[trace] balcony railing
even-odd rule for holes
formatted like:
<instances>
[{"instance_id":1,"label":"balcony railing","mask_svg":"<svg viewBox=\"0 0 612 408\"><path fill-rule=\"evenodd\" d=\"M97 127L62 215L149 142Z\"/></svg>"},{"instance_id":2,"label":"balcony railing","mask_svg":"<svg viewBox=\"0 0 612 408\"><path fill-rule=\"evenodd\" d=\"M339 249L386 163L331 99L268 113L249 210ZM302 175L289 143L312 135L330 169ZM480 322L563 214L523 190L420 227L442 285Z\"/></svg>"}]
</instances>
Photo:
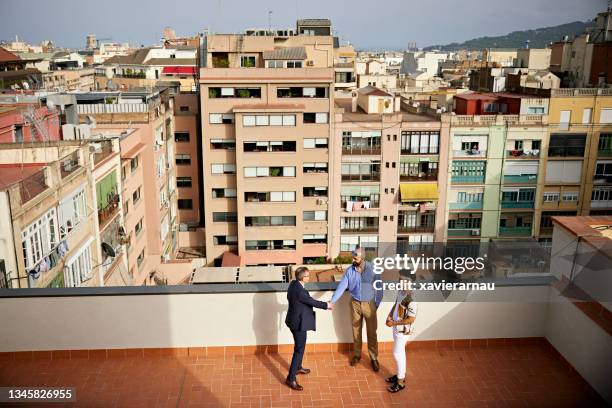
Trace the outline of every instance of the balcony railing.
<instances>
[{"instance_id":1,"label":"balcony railing","mask_svg":"<svg viewBox=\"0 0 612 408\"><path fill-rule=\"evenodd\" d=\"M526 183L535 184L537 181L537 174L531 174L529 175L504 175L504 183Z\"/></svg>"},{"instance_id":2,"label":"balcony railing","mask_svg":"<svg viewBox=\"0 0 612 408\"><path fill-rule=\"evenodd\" d=\"M435 225L410 226L398 225L397 233L433 233L435 228Z\"/></svg>"},{"instance_id":3,"label":"balcony railing","mask_svg":"<svg viewBox=\"0 0 612 408\"><path fill-rule=\"evenodd\" d=\"M31 200L47 189L49 187L47 183L45 169L43 169L35 173L20 181L19 186L21 200L21 204L24 204Z\"/></svg>"},{"instance_id":4,"label":"balcony railing","mask_svg":"<svg viewBox=\"0 0 612 408\"><path fill-rule=\"evenodd\" d=\"M78 150L66 156L60 160L60 174L62 179L66 177L71 174L79 168L79 159Z\"/></svg>"},{"instance_id":5,"label":"balcony railing","mask_svg":"<svg viewBox=\"0 0 612 408\"><path fill-rule=\"evenodd\" d=\"M452 229L448 229L448 236L451 237L479 237L480 235L480 229L478 228L456 228Z\"/></svg>"},{"instance_id":6,"label":"balcony railing","mask_svg":"<svg viewBox=\"0 0 612 408\"><path fill-rule=\"evenodd\" d=\"M480 210L484 207L482 201L475 201L473 202L459 202L449 203L449 210L460 210L469 209Z\"/></svg>"},{"instance_id":7,"label":"balcony railing","mask_svg":"<svg viewBox=\"0 0 612 408\"><path fill-rule=\"evenodd\" d=\"M585 147L554 147L549 147L548 157L580 157L584 156Z\"/></svg>"},{"instance_id":8,"label":"balcony railing","mask_svg":"<svg viewBox=\"0 0 612 408\"><path fill-rule=\"evenodd\" d=\"M531 234L532 227L499 227L499 235L502 236L519 236L523 237L526 236L530 236Z\"/></svg>"},{"instance_id":9,"label":"balcony railing","mask_svg":"<svg viewBox=\"0 0 612 408\"><path fill-rule=\"evenodd\" d=\"M451 178L451 182L454 183L484 183L485 177L484 175L452 175Z\"/></svg>"},{"instance_id":10,"label":"balcony railing","mask_svg":"<svg viewBox=\"0 0 612 408\"><path fill-rule=\"evenodd\" d=\"M508 158L519 159L528 159L539 158L540 156L540 150L506 150L506 157Z\"/></svg>"},{"instance_id":11,"label":"balcony railing","mask_svg":"<svg viewBox=\"0 0 612 408\"><path fill-rule=\"evenodd\" d=\"M506 208L513 208L530 209L534 208L534 201L518 201L504 202L504 200L501 204L501 207L505 209Z\"/></svg>"},{"instance_id":12,"label":"balcony railing","mask_svg":"<svg viewBox=\"0 0 612 408\"><path fill-rule=\"evenodd\" d=\"M109 196L107 205L101 209L98 210L98 218L99 224L101 229L108 220L112 218L117 212L119 208L119 194L114 193Z\"/></svg>"},{"instance_id":13,"label":"balcony railing","mask_svg":"<svg viewBox=\"0 0 612 408\"><path fill-rule=\"evenodd\" d=\"M98 151L94 152L93 159L94 165L96 165L109 156L113 153L113 145L111 140L106 140L108 141L101 142L100 145L101 145Z\"/></svg>"},{"instance_id":14,"label":"balcony railing","mask_svg":"<svg viewBox=\"0 0 612 408\"><path fill-rule=\"evenodd\" d=\"M488 151L484 150L470 149L472 150L454 150L453 152L453 156L461 158L462 157L470 157L468 158L477 157L486 157L487 152Z\"/></svg>"},{"instance_id":15,"label":"balcony railing","mask_svg":"<svg viewBox=\"0 0 612 408\"><path fill-rule=\"evenodd\" d=\"M364 199L366 200L358 201L352 201L353 205L351 209L351 211L361 211L365 209L375 209L379 208L379 201ZM347 201L343 201L342 200L341 205L342 210L346 210L347 206ZM368 208L364 207L364 202L368 202L369 203Z\"/></svg>"},{"instance_id":16,"label":"balcony railing","mask_svg":"<svg viewBox=\"0 0 612 408\"><path fill-rule=\"evenodd\" d=\"M599 149L598 152L598 156L601 157L612 157L612 148L607 148L609 149Z\"/></svg>"},{"instance_id":17,"label":"balcony railing","mask_svg":"<svg viewBox=\"0 0 612 408\"><path fill-rule=\"evenodd\" d=\"M380 146L376 147L353 148L348 148L343 146L342 153L344 155L379 155L381 154L381 150Z\"/></svg>"},{"instance_id":18,"label":"balcony railing","mask_svg":"<svg viewBox=\"0 0 612 408\"><path fill-rule=\"evenodd\" d=\"M341 225L341 231L344 232L378 232L379 228L378 224L374 225L356 226L345 225Z\"/></svg>"},{"instance_id":19,"label":"balcony railing","mask_svg":"<svg viewBox=\"0 0 612 408\"><path fill-rule=\"evenodd\" d=\"M371 173L369 174L342 174L342 181L380 181L380 173Z\"/></svg>"},{"instance_id":20,"label":"balcony railing","mask_svg":"<svg viewBox=\"0 0 612 408\"><path fill-rule=\"evenodd\" d=\"M437 172L435 173L422 173L418 175L416 175L400 174L400 181L436 181L438 178L438 174Z\"/></svg>"}]
</instances>

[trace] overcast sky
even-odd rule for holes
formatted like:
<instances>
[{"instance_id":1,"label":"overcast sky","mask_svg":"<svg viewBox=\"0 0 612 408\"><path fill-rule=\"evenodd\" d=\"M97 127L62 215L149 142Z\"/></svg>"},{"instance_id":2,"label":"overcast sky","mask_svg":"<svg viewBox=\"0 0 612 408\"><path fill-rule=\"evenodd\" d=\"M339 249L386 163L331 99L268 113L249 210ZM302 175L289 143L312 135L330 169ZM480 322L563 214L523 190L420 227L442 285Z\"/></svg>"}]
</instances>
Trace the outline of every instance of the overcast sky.
<instances>
[{"instance_id":1,"label":"overcast sky","mask_svg":"<svg viewBox=\"0 0 612 408\"><path fill-rule=\"evenodd\" d=\"M29 42L38 43L44 39L53 40L55 44L70 47L84 47L86 35L90 33L119 42L127 41L135 46L158 43L164 26L172 26L179 35L191 35L207 27L216 32L239 32L247 28L266 28L268 24L268 10L272 10L272 26L277 28L294 27L296 18L330 18L336 35L351 42L357 49L401 49L414 40L419 47L469 40L476 37L502 35L512 31L551 26L578 20L585 21L594 18L597 12L606 10L606 0L342 0L93 0L0 0L0 39L7 40L17 35Z\"/></svg>"}]
</instances>

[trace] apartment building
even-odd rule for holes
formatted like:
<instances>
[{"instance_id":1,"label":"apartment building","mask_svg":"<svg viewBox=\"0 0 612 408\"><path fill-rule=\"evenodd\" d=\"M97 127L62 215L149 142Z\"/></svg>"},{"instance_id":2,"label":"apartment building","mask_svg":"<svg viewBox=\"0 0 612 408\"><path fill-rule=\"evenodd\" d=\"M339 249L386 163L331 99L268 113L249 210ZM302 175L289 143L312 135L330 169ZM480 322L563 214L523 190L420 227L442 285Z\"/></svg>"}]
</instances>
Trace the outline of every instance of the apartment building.
<instances>
[{"instance_id":1,"label":"apartment building","mask_svg":"<svg viewBox=\"0 0 612 408\"><path fill-rule=\"evenodd\" d=\"M499 115L452 115L449 148L450 161L448 177L446 210L447 222L446 238L449 242L454 240L484 242L499 238L516 239L520 237L532 237L538 233L533 227L538 222L542 205L536 198L542 192L543 174L542 153L547 150L548 130L546 115Z\"/></svg>"},{"instance_id":2,"label":"apartment building","mask_svg":"<svg viewBox=\"0 0 612 408\"><path fill-rule=\"evenodd\" d=\"M13 121L13 127L4 126L0 149L0 224L0 280L5 287L53 287L102 286L119 279L124 261L120 230L111 231L112 218L121 219L113 192L118 190L118 185L110 186L109 180L119 169L118 143L109 140L105 148L98 148L98 144L90 144L93 140L64 140L58 126L58 111L46 108L37 108L30 112L28 105L18 105L0 116ZM15 120L21 116L27 120L26 130L22 128L23 120Z\"/></svg>"},{"instance_id":3,"label":"apartment building","mask_svg":"<svg viewBox=\"0 0 612 408\"><path fill-rule=\"evenodd\" d=\"M550 140L546 165L546 176L543 193L543 211L540 227L542 233L550 234L552 226L551 217L557 215L610 215L612 211L612 93L610 89L578 88L576 89L557 89L552 91L550 101Z\"/></svg>"},{"instance_id":4,"label":"apartment building","mask_svg":"<svg viewBox=\"0 0 612 408\"><path fill-rule=\"evenodd\" d=\"M335 132L331 149L334 170L328 196L330 204L330 224L334 230L331 241L331 256L347 254L358 246L367 249L396 250L395 243L400 247L412 244L442 242L445 230L444 219L448 158L449 122L425 115L409 113L407 106L397 97L375 87L368 86L354 92L353 98L339 98L335 100Z\"/></svg>"},{"instance_id":5,"label":"apartment building","mask_svg":"<svg viewBox=\"0 0 612 408\"><path fill-rule=\"evenodd\" d=\"M153 284L159 276L158 266L163 262L174 258L178 247L178 220L174 131L174 102L169 88L157 88L152 91L106 92L95 92L76 94L77 110L80 122L95 122L96 132L106 138L118 140L120 151L120 164L114 175L104 175L104 190L112 192L111 201L100 203L110 205L114 199L118 211L124 215L119 219L113 218L112 211L105 221L115 223L113 229L124 231L127 253L127 275L134 285Z\"/></svg>"},{"instance_id":6,"label":"apartment building","mask_svg":"<svg viewBox=\"0 0 612 408\"><path fill-rule=\"evenodd\" d=\"M254 32L250 35L218 34L205 37L201 51L200 69L203 187L202 194L205 209L206 241L206 257L209 264L223 265L224 255L228 264L232 259L241 265L292 264L330 255L329 244L332 227L327 221L329 206L326 200L316 195L329 191L330 175L337 171L330 163L334 80L334 41L331 35L331 23L327 20L298 20L295 32L271 33Z\"/></svg>"}]
</instances>

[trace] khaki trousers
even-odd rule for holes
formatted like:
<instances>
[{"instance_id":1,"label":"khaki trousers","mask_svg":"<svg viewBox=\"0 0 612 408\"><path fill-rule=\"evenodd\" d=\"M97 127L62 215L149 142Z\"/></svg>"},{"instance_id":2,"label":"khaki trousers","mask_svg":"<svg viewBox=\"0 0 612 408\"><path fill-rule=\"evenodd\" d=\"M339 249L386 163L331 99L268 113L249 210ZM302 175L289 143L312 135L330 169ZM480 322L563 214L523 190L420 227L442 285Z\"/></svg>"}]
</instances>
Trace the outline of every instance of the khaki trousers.
<instances>
[{"instance_id":1,"label":"khaki trousers","mask_svg":"<svg viewBox=\"0 0 612 408\"><path fill-rule=\"evenodd\" d=\"M354 356L360 359L362 348L362 334L363 320L365 319L366 325L367 339L369 356L373 360L377 360L378 352L377 333L377 309L374 301L366 302L362 302L352 299L350 305L350 309L352 325L352 331L354 343Z\"/></svg>"}]
</instances>

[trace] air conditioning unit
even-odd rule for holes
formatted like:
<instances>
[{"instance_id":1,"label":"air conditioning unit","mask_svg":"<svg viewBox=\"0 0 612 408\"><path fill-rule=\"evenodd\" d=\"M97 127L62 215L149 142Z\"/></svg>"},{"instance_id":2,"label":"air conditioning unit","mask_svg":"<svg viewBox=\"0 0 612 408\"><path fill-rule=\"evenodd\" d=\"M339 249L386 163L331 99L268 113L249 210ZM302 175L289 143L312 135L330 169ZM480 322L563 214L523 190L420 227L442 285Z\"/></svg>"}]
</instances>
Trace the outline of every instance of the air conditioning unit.
<instances>
[{"instance_id":1,"label":"air conditioning unit","mask_svg":"<svg viewBox=\"0 0 612 408\"><path fill-rule=\"evenodd\" d=\"M92 143L88 146L90 146L90 152L93 153L101 153L102 151L102 145L99 143Z\"/></svg>"},{"instance_id":2,"label":"air conditioning unit","mask_svg":"<svg viewBox=\"0 0 612 408\"><path fill-rule=\"evenodd\" d=\"M314 66L314 61L312 60L307 60L306 65L309 66Z\"/></svg>"},{"instance_id":3,"label":"air conditioning unit","mask_svg":"<svg viewBox=\"0 0 612 408\"><path fill-rule=\"evenodd\" d=\"M472 233L469 235L475 236L479 236L480 234L480 229L471 229L470 233Z\"/></svg>"},{"instance_id":4,"label":"air conditioning unit","mask_svg":"<svg viewBox=\"0 0 612 408\"><path fill-rule=\"evenodd\" d=\"M316 200L316 204L319 205L324 205L328 202L327 201L321 198L319 198Z\"/></svg>"}]
</instances>

